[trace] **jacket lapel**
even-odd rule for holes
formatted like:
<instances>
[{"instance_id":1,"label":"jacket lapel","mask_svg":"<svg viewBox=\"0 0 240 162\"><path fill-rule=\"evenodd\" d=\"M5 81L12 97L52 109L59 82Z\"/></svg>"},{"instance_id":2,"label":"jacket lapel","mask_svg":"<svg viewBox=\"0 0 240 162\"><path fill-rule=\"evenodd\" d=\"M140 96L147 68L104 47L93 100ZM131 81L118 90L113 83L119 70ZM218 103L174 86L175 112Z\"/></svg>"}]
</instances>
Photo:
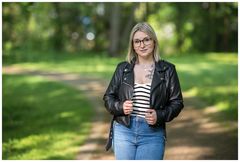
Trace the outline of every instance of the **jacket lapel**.
<instances>
[{"instance_id":1,"label":"jacket lapel","mask_svg":"<svg viewBox=\"0 0 240 162\"><path fill-rule=\"evenodd\" d=\"M133 70L135 61L134 64L132 61L130 65L129 63L125 66L124 70L123 74L124 73L123 77L124 75L123 82L133 87L134 85L134 73Z\"/></svg>"},{"instance_id":2,"label":"jacket lapel","mask_svg":"<svg viewBox=\"0 0 240 162\"><path fill-rule=\"evenodd\" d=\"M160 60L157 62L155 62L155 68L152 82L151 87L151 93L163 80L164 82L165 78L164 73L167 68L164 63L164 60ZM130 65L129 63L125 66L124 71L124 75L123 82L133 87L134 87L134 73L133 69L135 64L136 58L132 58L134 59L132 60Z\"/></svg>"},{"instance_id":3,"label":"jacket lapel","mask_svg":"<svg viewBox=\"0 0 240 162\"><path fill-rule=\"evenodd\" d=\"M151 92L163 81L165 80L164 72L167 68L164 64L163 62L165 61L161 60L157 62L155 62L155 69L152 82L151 87Z\"/></svg>"}]
</instances>

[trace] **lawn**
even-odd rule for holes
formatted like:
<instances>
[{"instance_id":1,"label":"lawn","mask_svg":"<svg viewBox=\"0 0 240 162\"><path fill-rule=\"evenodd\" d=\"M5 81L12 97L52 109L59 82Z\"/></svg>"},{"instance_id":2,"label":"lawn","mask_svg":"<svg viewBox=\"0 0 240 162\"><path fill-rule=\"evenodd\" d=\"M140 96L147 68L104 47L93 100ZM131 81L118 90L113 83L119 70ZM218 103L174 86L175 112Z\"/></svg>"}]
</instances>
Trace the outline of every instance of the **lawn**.
<instances>
[{"instance_id":1,"label":"lawn","mask_svg":"<svg viewBox=\"0 0 240 162\"><path fill-rule=\"evenodd\" d=\"M181 81L182 88L186 97L198 97L204 101L210 106L216 106L218 109L219 116L223 122L226 120L233 120L237 121L238 115L237 106L238 108L238 58L237 54L228 54L210 53L205 55L190 55L182 57L173 57L169 58L170 61L176 63L178 72L179 72L179 77Z\"/></svg>"},{"instance_id":2,"label":"lawn","mask_svg":"<svg viewBox=\"0 0 240 162\"><path fill-rule=\"evenodd\" d=\"M37 77L17 76L3 75L3 159L73 159L77 152L78 147L85 139L89 130L90 121L89 116L92 110L84 97L81 93L63 85L52 82L49 82ZM183 93L185 98L198 98L208 105L202 108L214 106L218 108L216 115L218 121L225 122L226 120L237 121L238 115L238 77L238 55L235 53L207 53L203 54L192 54L168 56L163 56L164 59L175 64L177 69ZM3 57L3 66L8 65L34 70L38 70L62 72L73 73L84 75L97 76L109 82L117 64L125 58L123 57L115 58L111 58L102 53L66 54L62 53L58 54L50 53L34 53L28 54L26 51L26 58L12 59Z\"/></svg>"},{"instance_id":3,"label":"lawn","mask_svg":"<svg viewBox=\"0 0 240 162\"><path fill-rule=\"evenodd\" d=\"M87 101L84 95L80 92L72 88L62 84L48 81L40 77L36 77L20 75L3 75L3 124L2 126L3 130L2 159L9 159L74 159L80 146L87 137L90 130L91 117L93 112L91 106Z\"/></svg>"},{"instance_id":4,"label":"lawn","mask_svg":"<svg viewBox=\"0 0 240 162\"><path fill-rule=\"evenodd\" d=\"M197 97L203 100L210 106L217 106L220 112L225 115L222 117L231 120L237 120L237 99L238 89L237 85L238 55L235 53L199 53L197 54L191 54L168 56L162 56L162 58L175 64L176 66L181 83L182 89L184 93L184 97ZM60 53L56 54L52 53L36 53L31 51L29 52L24 52L24 55L25 58L13 61L3 61L4 64L8 64L34 70L51 70L61 72L81 73L80 74L97 76L105 79L109 81L116 66L119 62L125 59L124 56L117 58L109 58L103 53L92 53L70 54ZM23 55L23 51L19 51L18 56Z\"/></svg>"}]
</instances>

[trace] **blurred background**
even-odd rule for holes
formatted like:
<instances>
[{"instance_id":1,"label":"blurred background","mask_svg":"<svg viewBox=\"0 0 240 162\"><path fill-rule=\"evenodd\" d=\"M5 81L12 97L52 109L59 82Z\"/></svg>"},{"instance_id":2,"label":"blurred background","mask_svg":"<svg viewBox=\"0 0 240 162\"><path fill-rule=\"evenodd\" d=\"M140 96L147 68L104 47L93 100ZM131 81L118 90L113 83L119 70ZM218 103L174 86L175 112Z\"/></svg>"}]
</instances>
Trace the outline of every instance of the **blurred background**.
<instances>
[{"instance_id":1,"label":"blurred background","mask_svg":"<svg viewBox=\"0 0 240 162\"><path fill-rule=\"evenodd\" d=\"M206 2L200 3L149 3L145 2L137 3L32 3L3 3L3 53L4 58L12 54L12 50L46 50L63 51L70 54L82 51L107 52L109 56L117 56L126 53L129 35L131 29L136 22L147 21L153 26L159 39L161 53L168 54L194 52L237 52L237 25L238 21L237 16L237 3L210 3Z\"/></svg>"},{"instance_id":2,"label":"blurred background","mask_svg":"<svg viewBox=\"0 0 240 162\"><path fill-rule=\"evenodd\" d=\"M76 88L80 84L86 87L91 80L102 89L100 94L91 89L91 93L97 94L95 99L102 103L102 96L117 64L124 60L127 52L129 35L132 27L138 22L145 21L152 25L158 37L161 57L175 64L178 72L185 101L185 107L184 114L179 119L178 127L169 129L169 141L166 153L166 159L237 159L238 144L237 146L238 94L237 80L238 54L238 2L199 2L195 3L189 2L174 3L158 2L121 2L117 3L107 2L49 3L41 2L2 2L2 45L3 73L2 77L3 99L3 116L2 126L3 144L2 153L3 159L76 159L81 152L78 148L87 143L96 112L92 103L87 96L88 91ZM105 152L103 147L102 152L98 151L99 156L90 156L94 159L104 159ZM75 75L75 82L69 87L69 81L74 80L67 76L62 76L63 73ZM107 124L109 115L100 104L106 119L98 119ZM49 79L49 72L54 72L55 81ZM101 145L106 137L95 141ZM174 139L180 139L171 143L171 133ZM177 153L186 148L185 153ZM178 134L177 138L172 134Z\"/></svg>"}]
</instances>

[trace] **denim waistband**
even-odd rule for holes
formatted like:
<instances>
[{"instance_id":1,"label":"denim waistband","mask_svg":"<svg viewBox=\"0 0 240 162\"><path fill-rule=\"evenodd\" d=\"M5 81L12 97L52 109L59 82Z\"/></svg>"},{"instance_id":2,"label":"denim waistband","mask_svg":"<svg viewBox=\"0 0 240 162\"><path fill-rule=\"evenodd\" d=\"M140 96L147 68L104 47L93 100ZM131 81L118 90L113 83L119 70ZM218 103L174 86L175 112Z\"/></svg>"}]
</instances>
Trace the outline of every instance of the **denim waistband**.
<instances>
[{"instance_id":1,"label":"denim waistband","mask_svg":"<svg viewBox=\"0 0 240 162\"><path fill-rule=\"evenodd\" d=\"M130 116L130 120L132 121L145 122L146 122L146 119L142 117L136 116L132 116L134 115Z\"/></svg>"}]
</instances>

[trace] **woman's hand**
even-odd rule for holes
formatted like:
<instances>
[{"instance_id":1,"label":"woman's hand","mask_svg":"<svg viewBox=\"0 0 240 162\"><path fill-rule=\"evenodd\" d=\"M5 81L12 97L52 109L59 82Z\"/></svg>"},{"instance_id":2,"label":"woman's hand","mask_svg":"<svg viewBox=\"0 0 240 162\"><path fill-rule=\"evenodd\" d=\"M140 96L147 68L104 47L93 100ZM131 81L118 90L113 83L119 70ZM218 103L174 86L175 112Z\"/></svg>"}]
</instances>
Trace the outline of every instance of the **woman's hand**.
<instances>
[{"instance_id":1,"label":"woman's hand","mask_svg":"<svg viewBox=\"0 0 240 162\"><path fill-rule=\"evenodd\" d=\"M155 110L154 109L150 109L146 111L147 113L146 112L145 118L148 124L152 125L156 124L157 120L157 115Z\"/></svg>"},{"instance_id":2,"label":"woman's hand","mask_svg":"<svg viewBox=\"0 0 240 162\"><path fill-rule=\"evenodd\" d=\"M133 103L132 105L133 101L129 100L126 100L123 104L123 110L125 115L128 115L132 113L133 109Z\"/></svg>"}]
</instances>

